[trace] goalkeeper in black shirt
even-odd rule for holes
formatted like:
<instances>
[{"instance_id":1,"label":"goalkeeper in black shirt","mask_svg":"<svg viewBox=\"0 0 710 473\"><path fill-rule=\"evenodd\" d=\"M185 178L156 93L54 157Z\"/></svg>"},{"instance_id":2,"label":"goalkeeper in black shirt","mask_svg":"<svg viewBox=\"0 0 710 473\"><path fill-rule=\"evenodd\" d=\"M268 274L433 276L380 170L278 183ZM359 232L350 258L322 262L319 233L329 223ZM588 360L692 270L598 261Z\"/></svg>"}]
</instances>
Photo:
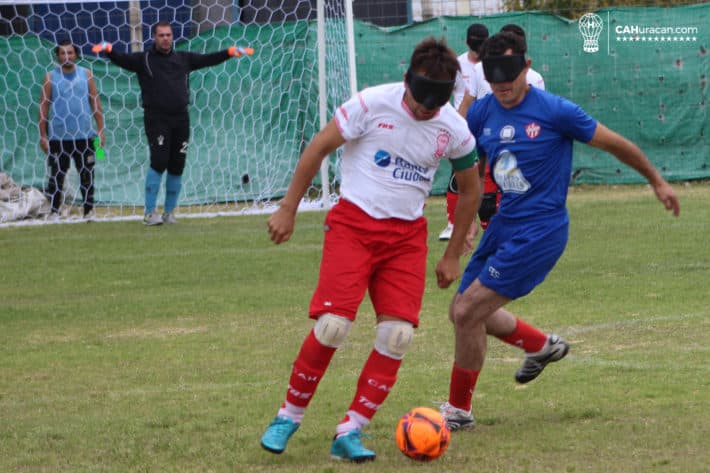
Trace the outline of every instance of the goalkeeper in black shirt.
<instances>
[{"instance_id":1,"label":"goalkeeper in black shirt","mask_svg":"<svg viewBox=\"0 0 710 473\"><path fill-rule=\"evenodd\" d=\"M105 52L112 62L122 68L136 73L140 84L142 104L144 111L144 124L150 150L150 167L146 175L145 190L145 214L143 223L147 225L175 224L175 211L182 183L182 176L185 165L190 133L188 108L189 102L189 75L191 71L219 64L232 57L253 54L253 49L232 46L225 50L209 54L175 51L173 47L173 33L170 23L162 21L152 27L153 45L146 51L127 54L114 51L110 43L102 43L93 47L94 53ZM165 204L162 216L157 212L156 203L163 173L167 170Z\"/></svg>"}]
</instances>

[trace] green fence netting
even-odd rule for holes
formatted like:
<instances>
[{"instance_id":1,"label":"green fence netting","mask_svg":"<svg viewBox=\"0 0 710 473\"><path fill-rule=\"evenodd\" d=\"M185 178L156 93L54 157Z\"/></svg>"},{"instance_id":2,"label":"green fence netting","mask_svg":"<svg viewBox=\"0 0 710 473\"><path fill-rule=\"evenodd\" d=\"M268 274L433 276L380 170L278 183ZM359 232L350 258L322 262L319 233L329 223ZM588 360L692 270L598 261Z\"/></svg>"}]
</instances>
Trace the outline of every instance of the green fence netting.
<instances>
[{"instance_id":1,"label":"green fence netting","mask_svg":"<svg viewBox=\"0 0 710 473\"><path fill-rule=\"evenodd\" d=\"M193 72L190 77L192 136L185 173L192 184L184 187L183 204L250 200L280 193L286 188L303 142L317 131L317 79L313 73L315 58L313 53L314 27L307 22L297 22L273 28L242 26L223 27L192 39L189 45L182 43L175 48L203 52L217 51L233 44L279 44L279 49L263 47L253 58L228 61L218 66ZM45 181L45 158L38 146L37 114L41 83L46 72L53 64L52 50L54 46L35 36L0 38L0 63L7 88L2 94L0 169L22 185L44 188ZM136 75L116 67L106 59L86 56L78 64L91 68L95 76L103 105L107 132L106 159L96 165L96 199L99 204L141 205L143 192L143 176L147 167L147 147L144 136L140 92Z\"/></svg>"},{"instance_id":2,"label":"green fence netting","mask_svg":"<svg viewBox=\"0 0 710 473\"><path fill-rule=\"evenodd\" d=\"M517 23L526 30L532 66L544 76L547 89L579 104L601 122L637 143L669 181L710 178L710 153L707 140L708 42L710 4L671 8L618 8L595 11L604 24L597 53L584 52L578 23L540 12L504 14L485 17L443 17L405 27L385 29L361 22L355 24L358 88L402 79L414 44L428 36L445 37L457 54L465 51L465 30L471 22L482 22L493 32L506 23ZM318 128L316 59L313 46L316 36L314 23L298 22L290 24L222 27L190 40L190 51L213 51L245 40L262 50L246 62L232 61L191 74L192 102L192 140L186 171L198 185L184 186L184 204L247 200L282 196L302 148ZM45 161L38 145L37 116L41 80L53 61L52 45L32 35L0 37L0 61L5 89L0 96L1 170L21 184L41 188L45 185ZM83 57L80 64L91 68L96 76L111 139L107 146L108 158L97 167L97 201L102 204L141 205L147 156L137 78L102 59ZM643 179L610 156L589 146L576 144L572 183L637 183ZM642 39L628 26L671 30L676 40ZM433 193L444 193L450 168L445 164L436 176ZM187 44L178 44L177 49L188 49Z\"/></svg>"},{"instance_id":3,"label":"green fence netting","mask_svg":"<svg viewBox=\"0 0 710 473\"><path fill-rule=\"evenodd\" d=\"M675 181L710 177L710 148L708 144L708 115L707 111L710 25L710 3L676 8L618 8L596 11L603 22L598 53L583 52L583 38L577 22L538 12L506 14L484 17L446 17L433 19L421 24L388 30L358 23L355 30L358 55L358 79L361 87L403 78L413 46L427 35L444 36L457 53L465 52L466 27L475 22L484 23L492 33L507 23L516 23L526 30L529 54L535 69L543 75L548 90L576 102L601 122L637 143L668 180ZM636 183L644 180L636 172L622 165L613 157L592 147L576 143L572 183ZM615 33L633 30L642 31L647 26L668 31L662 42L657 35L635 35ZM434 193L445 192L450 167L442 166L434 185Z\"/></svg>"}]
</instances>

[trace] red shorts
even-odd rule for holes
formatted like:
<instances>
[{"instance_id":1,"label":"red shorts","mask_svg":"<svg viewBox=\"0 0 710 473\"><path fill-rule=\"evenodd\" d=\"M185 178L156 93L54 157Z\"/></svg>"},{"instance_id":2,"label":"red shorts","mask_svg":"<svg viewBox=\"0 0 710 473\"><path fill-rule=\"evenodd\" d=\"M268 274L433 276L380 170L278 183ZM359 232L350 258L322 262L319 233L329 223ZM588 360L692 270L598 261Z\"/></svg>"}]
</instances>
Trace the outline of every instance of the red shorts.
<instances>
[{"instance_id":1,"label":"red shorts","mask_svg":"<svg viewBox=\"0 0 710 473\"><path fill-rule=\"evenodd\" d=\"M374 219L352 203L342 199L327 213L324 226L325 236L318 285L311 301L309 315L314 319L325 313L331 313L354 320L367 289L376 314L394 316L408 321L417 327L425 285L427 258L427 222L424 216L412 222L394 218L386 219Z\"/></svg>"}]
</instances>

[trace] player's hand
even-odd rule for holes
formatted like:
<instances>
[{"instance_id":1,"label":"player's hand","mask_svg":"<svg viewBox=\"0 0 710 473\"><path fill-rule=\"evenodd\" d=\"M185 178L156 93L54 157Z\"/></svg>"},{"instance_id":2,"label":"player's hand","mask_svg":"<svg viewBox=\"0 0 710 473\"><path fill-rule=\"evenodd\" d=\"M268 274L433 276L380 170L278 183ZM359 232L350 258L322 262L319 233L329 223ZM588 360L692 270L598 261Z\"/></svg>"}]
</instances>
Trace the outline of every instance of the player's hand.
<instances>
[{"instance_id":1,"label":"player's hand","mask_svg":"<svg viewBox=\"0 0 710 473\"><path fill-rule=\"evenodd\" d=\"M95 44L92 48L92 52L98 54L102 52L110 53L112 50L112 44L107 42L100 42L102 43Z\"/></svg>"},{"instance_id":2,"label":"player's hand","mask_svg":"<svg viewBox=\"0 0 710 473\"><path fill-rule=\"evenodd\" d=\"M279 244L287 241L293 233L295 224L295 211L280 206L270 217L267 222L268 230L271 239L274 243Z\"/></svg>"},{"instance_id":3,"label":"player's hand","mask_svg":"<svg viewBox=\"0 0 710 473\"><path fill-rule=\"evenodd\" d=\"M675 217L679 216L680 210L680 206L678 198L672 186L668 182L664 181L659 185L653 186L653 189L659 201L664 205L666 209L672 211Z\"/></svg>"},{"instance_id":4,"label":"player's hand","mask_svg":"<svg viewBox=\"0 0 710 473\"><path fill-rule=\"evenodd\" d=\"M230 57L239 57L243 55L250 56L254 54L254 49L249 47L231 46L227 50Z\"/></svg>"},{"instance_id":5,"label":"player's hand","mask_svg":"<svg viewBox=\"0 0 710 473\"><path fill-rule=\"evenodd\" d=\"M448 288L452 282L459 278L460 274L459 259L455 257L448 256L445 254L438 263L436 267L437 284L440 289Z\"/></svg>"},{"instance_id":6,"label":"player's hand","mask_svg":"<svg viewBox=\"0 0 710 473\"><path fill-rule=\"evenodd\" d=\"M468 230L464 243L464 252L462 256L468 255L473 252L474 246L474 241L477 234L480 228L476 219L475 218Z\"/></svg>"}]
</instances>

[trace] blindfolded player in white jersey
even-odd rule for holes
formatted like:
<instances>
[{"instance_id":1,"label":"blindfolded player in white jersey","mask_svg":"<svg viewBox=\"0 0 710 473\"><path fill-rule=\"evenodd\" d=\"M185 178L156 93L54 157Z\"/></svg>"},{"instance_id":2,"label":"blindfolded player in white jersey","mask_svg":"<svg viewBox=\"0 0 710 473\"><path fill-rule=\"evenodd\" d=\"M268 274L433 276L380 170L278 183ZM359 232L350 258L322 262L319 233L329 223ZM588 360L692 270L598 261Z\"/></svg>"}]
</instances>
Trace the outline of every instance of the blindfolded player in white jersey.
<instances>
[{"instance_id":1,"label":"blindfolded player in white jersey","mask_svg":"<svg viewBox=\"0 0 710 473\"><path fill-rule=\"evenodd\" d=\"M464 250L465 233L472 222L480 200L480 186L474 140L463 119L449 103L459 65L455 55L444 42L429 38L416 46L404 81L365 89L338 108L334 117L303 151L286 196L268 222L269 232L274 243L286 242L293 233L298 205L325 158L342 145L340 201L328 212L325 220L323 252L318 285L312 298L308 315L316 322L305 339L293 365L284 402L261 438L262 448L274 453L283 452L290 437L300 426L307 407L335 352L344 342L366 292L370 295L377 321L373 347L357 381L352 402L337 425L330 453L336 459L358 462L373 460L376 454L362 445L361 434L394 387L399 368L418 324L425 283L427 251L427 223L423 216L424 205L440 162L449 158L459 181L460 203L455 212L456 230L436 268L438 285L444 289L460 276L459 259Z\"/></svg>"}]
</instances>

